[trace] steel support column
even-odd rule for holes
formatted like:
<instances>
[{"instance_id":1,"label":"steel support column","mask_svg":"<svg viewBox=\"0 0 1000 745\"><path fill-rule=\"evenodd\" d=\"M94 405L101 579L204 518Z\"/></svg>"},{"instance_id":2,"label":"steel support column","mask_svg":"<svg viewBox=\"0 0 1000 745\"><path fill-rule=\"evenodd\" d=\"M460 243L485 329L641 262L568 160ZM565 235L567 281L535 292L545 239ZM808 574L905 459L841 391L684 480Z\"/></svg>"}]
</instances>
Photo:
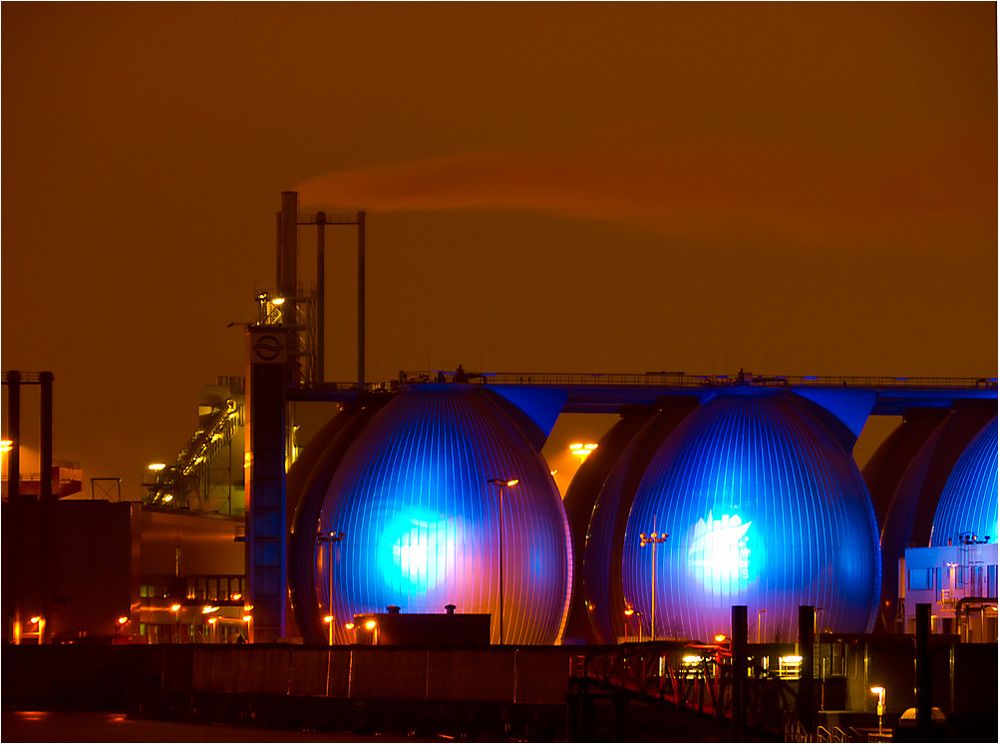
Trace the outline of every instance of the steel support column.
<instances>
[{"instance_id":1,"label":"steel support column","mask_svg":"<svg viewBox=\"0 0 1000 745\"><path fill-rule=\"evenodd\" d=\"M744 740L746 721L746 690L748 666L747 662L748 616L747 606L743 605L732 606L732 627L731 631L732 651L732 733L733 741L740 742Z\"/></svg>"},{"instance_id":2,"label":"steel support column","mask_svg":"<svg viewBox=\"0 0 1000 745\"><path fill-rule=\"evenodd\" d=\"M798 653L801 657L798 691L798 714L800 722L807 732L813 732L815 728L816 714L814 674L815 622L815 610L813 606L799 606L798 621L799 627L798 632L799 648Z\"/></svg>"},{"instance_id":3,"label":"steel support column","mask_svg":"<svg viewBox=\"0 0 1000 745\"><path fill-rule=\"evenodd\" d=\"M917 740L928 741L932 720L931 714L932 700L932 669L929 644L931 631L931 604L919 603L916 606L915 664L916 712Z\"/></svg>"},{"instance_id":4,"label":"steel support column","mask_svg":"<svg viewBox=\"0 0 1000 745\"><path fill-rule=\"evenodd\" d=\"M279 327L260 327L250 329L250 371L247 398L248 403L246 448L249 471L247 478L247 568L255 641L270 642L286 635L287 574L286 570L287 526L285 477L286 409L287 332Z\"/></svg>"}]
</instances>

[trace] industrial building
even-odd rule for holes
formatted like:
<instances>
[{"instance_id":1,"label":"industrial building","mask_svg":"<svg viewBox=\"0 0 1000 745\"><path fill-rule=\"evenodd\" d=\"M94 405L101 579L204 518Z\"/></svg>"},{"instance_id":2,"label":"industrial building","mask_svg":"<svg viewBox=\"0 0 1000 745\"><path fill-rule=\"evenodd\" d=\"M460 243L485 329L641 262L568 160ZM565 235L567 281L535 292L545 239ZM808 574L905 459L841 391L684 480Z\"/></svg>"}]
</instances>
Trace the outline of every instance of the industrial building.
<instances>
[{"instance_id":1,"label":"industrial building","mask_svg":"<svg viewBox=\"0 0 1000 745\"><path fill-rule=\"evenodd\" d=\"M828 724L875 711L872 690L902 713L917 687L920 717L929 712L931 668L949 660L947 711L973 718L987 705L974 696L978 644L997 641L997 378L945 379L735 375L548 373L451 370L401 371L397 378L373 383L365 377L364 296L365 216L299 215L296 194L282 195L276 287L258 293L259 318L248 324L248 375L221 377L198 398L194 430L171 462L151 463L141 502L77 498L81 476L55 467L51 446L51 374L5 373L8 407L3 515L5 565L19 567L3 581L6 640L15 644L112 642L129 647L113 659L144 681L143 702L203 707L255 706L244 694L313 697L353 718L355 698L388 698L461 706L466 699L489 700L484 719L504 718L507 705L544 706L547 725L559 720L579 735L598 685L621 697L625 690L732 721L737 740L746 721L772 734L791 709L782 692L794 681L798 723L815 730L817 710L843 709ZM353 382L324 379L323 276L325 230L343 225L358 230L358 376ZM617 414L618 421L594 444L562 497L541 451L560 414ZM43 385L40 473L52 473L34 489L19 467L21 384ZM871 416L902 418L861 472L851 452ZM315 229L318 284L307 292L298 279L299 234ZM504 672L496 681L482 681L475 670L494 663ZM754 679L755 703L742 699L746 679ZM18 670L32 670L33 659L19 650ZM254 654L218 647L250 641Z\"/></svg>"},{"instance_id":2,"label":"industrial building","mask_svg":"<svg viewBox=\"0 0 1000 745\"><path fill-rule=\"evenodd\" d=\"M933 582L936 630L957 631L949 608L976 586L977 637L996 638L996 558L972 545L996 546L996 379L835 378L667 373L624 375L424 371L373 384L364 376L365 216L300 215L295 193L281 197L276 289L259 293L259 318L248 326L249 376L222 377L199 398L197 426L172 463L152 464L143 504L130 507L128 553L129 607L107 612L113 619L127 618L127 636L151 640L355 642L351 618L399 607L403 614L440 613L450 604L461 614L490 614L492 643L616 643L629 638L707 639L728 629L730 607L748 606L752 635L763 642L792 640L800 604L820 608L819 628L843 634L907 629L908 605L932 589L909 581L915 566L931 566L917 551L934 544L956 578ZM324 379L323 270L326 230L346 226L358 234L358 380L334 384ZM620 417L579 470L562 500L540 451L556 419L563 413L617 413ZM898 415L904 419L860 473L850 451L869 416ZM315 230L317 287L307 293L299 280L299 233ZM300 402L320 410L318 425L301 428L295 413ZM75 631L51 617L49 634ZM61 504L49 493L38 504ZM15 614L7 612L9 639Z\"/></svg>"}]
</instances>

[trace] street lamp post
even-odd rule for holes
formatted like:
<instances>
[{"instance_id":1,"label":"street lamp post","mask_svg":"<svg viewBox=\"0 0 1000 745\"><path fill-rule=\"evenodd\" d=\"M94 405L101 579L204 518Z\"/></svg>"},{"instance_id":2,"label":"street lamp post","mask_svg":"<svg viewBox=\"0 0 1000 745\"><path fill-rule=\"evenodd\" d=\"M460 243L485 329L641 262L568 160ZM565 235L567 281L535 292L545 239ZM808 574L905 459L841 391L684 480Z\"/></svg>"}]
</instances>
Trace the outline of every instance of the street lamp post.
<instances>
[{"instance_id":1,"label":"street lamp post","mask_svg":"<svg viewBox=\"0 0 1000 745\"><path fill-rule=\"evenodd\" d=\"M882 736L882 721L885 708L885 699L886 689L882 686L875 686L870 688L870 692L878 696L877 709L879 736Z\"/></svg>"},{"instance_id":2,"label":"street lamp post","mask_svg":"<svg viewBox=\"0 0 1000 745\"><path fill-rule=\"evenodd\" d=\"M519 479L508 479L494 478L487 482L498 487L499 503L499 606L499 642L502 646L505 642L504 633L504 560L503 556L504 540L503 532L504 516L504 489L512 487L519 483Z\"/></svg>"},{"instance_id":3,"label":"street lamp post","mask_svg":"<svg viewBox=\"0 0 1000 745\"><path fill-rule=\"evenodd\" d=\"M328 556L328 612L324 619L329 628L328 635L328 640L329 646L333 646L334 640L334 626L333 619L334 615L333 604L333 571L334 545L342 541L346 535L344 532L331 531L318 534L316 540L318 544L326 543L329 545Z\"/></svg>"},{"instance_id":4,"label":"street lamp post","mask_svg":"<svg viewBox=\"0 0 1000 745\"><path fill-rule=\"evenodd\" d=\"M640 546L652 545L651 597L651 613L650 617L651 629L651 641L656 641L655 616L656 594L656 549L658 545L665 542L670 535L667 533L657 533L655 529L656 519L654 515L654 530L650 533L640 533Z\"/></svg>"},{"instance_id":5,"label":"street lamp post","mask_svg":"<svg viewBox=\"0 0 1000 745\"><path fill-rule=\"evenodd\" d=\"M642 637L641 612L640 612L632 607L627 607L624 613L627 619L634 616L636 621L637 633L637 639L638 643L642 643ZM628 625L628 620L626 620L626 637L627 639Z\"/></svg>"},{"instance_id":6,"label":"street lamp post","mask_svg":"<svg viewBox=\"0 0 1000 745\"><path fill-rule=\"evenodd\" d=\"M179 621L179 613L181 609L181 603L175 603L170 606L171 613L172 611L175 617L174 634L175 632L176 643L180 643L181 639Z\"/></svg>"}]
</instances>

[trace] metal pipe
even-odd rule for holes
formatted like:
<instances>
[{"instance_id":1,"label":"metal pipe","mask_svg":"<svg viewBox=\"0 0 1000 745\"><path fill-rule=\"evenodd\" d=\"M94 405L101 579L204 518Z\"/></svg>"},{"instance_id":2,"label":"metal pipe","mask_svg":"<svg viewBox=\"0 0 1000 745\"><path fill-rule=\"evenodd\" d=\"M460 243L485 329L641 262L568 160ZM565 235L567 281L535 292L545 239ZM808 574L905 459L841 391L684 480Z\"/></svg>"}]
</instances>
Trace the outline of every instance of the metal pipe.
<instances>
[{"instance_id":1,"label":"metal pipe","mask_svg":"<svg viewBox=\"0 0 1000 745\"><path fill-rule=\"evenodd\" d=\"M366 286L365 271L365 253L366 247L365 212L360 210L357 215L358 250L357 259L357 380L359 385L363 385L365 381L365 291Z\"/></svg>"},{"instance_id":2,"label":"metal pipe","mask_svg":"<svg viewBox=\"0 0 1000 745\"><path fill-rule=\"evenodd\" d=\"M746 605L734 605L731 610L732 676L732 738L734 742L742 742L744 738L746 715L745 696L747 676L748 610Z\"/></svg>"},{"instance_id":3,"label":"metal pipe","mask_svg":"<svg viewBox=\"0 0 1000 745\"><path fill-rule=\"evenodd\" d=\"M927 603L917 603L916 608L916 698L917 720L917 736L919 740L928 741L931 722L932 688L932 669L930 655L929 642L931 631L931 605Z\"/></svg>"},{"instance_id":4,"label":"metal pipe","mask_svg":"<svg viewBox=\"0 0 1000 745\"><path fill-rule=\"evenodd\" d=\"M278 292L286 300L281 307L281 313L284 324L294 326L298 324L297 295L298 278L297 261L298 197L297 191L286 191L281 194L282 211L281 216L281 273L278 285ZM288 356L288 365L285 370L288 382L298 383L305 371L300 354L299 336L297 330L291 330L286 337ZM293 427L290 424L287 435L289 440L286 444L287 452L291 452Z\"/></svg>"},{"instance_id":5,"label":"metal pipe","mask_svg":"<svg viewBox=\"0 0 1000 745\"><path fill-rule=\"evenodd\" d=\"M39 501L49 501L53 498L52 479L52 468L53 418L53 386L54 376L51 371L40 372L40 444L39 448L40 458L40 471Z\"/></svg>"},{"instance_id":6,"label":"metal pipe","mask_svg":"<svg viewBox=\"0 0 1000 745\"><path fill-rule=\"evenodd\" d=\"M39 644L47 643L46 623L50 612L49 599L51 595L50 547L53 515L52 462L53 418L53 386L54 376L51 371L40 372L40 459L39 492L40 520L40 586L42 621L39 625Z\"/></svg>"},{"instance_id":7,"label":"metal pipe","mask_svg":"<svg viewBox=\"0 0 1000 745\"><path fill-rule=\"evenodd\" d=\"M9 498L13 504L20 496L20 446L21 442L20 431L21 373L16 370L12 370L7 373L8 405L8 437L11 441L11 448L8 455L8 486Z\"/></svg>"},{"instance_id":8,"label":"metal pipe","mask_svg":"<svg viewBox=\"0 0 1000 745\"><path fill-rule=\"evenodd\" d=\"M318 211L315 217L317 228L317 251L316 304L315 335L316 361L315 374L316 382L322 383L325 379L324 367L325 359L325 238L326 216L324 211Z\"/></svg>"},{"instance_id":9,"label":"metal pipe","mask_svg":"<svg viewBox=\"0 0 1000 745\"><path fill-rule=\"evenodd\" d=\"M504 538L503 530L504 516L504 502L503 497L504 485L498 485L499 495L499 603L499 629L500 645L504 645L505 641L504 630L504 560L503 556Z\"/></svg>"},{"instance_id":10,"label":"metal pipe","mask_svg":"<svg viewBox=\"0 0 1000 745\"><path fill-rule=\"evenodd\" d=\"M281 193L281 268L278 284L278 291L284 297L289 299L297 296L297 231L298 193L293 191L286 191ZM294 323L294 315L290 320Z\"/></svg>"},{"instance_id":11,"label":"metal pipe","mask_svg":"<svg viewBox=\"0 0 1000 745\"><path fill-rule=\"evenodd\" d=\"M274 287L276 290L281 286L282 276L282 247L283 243L282 220L282 211L276 212L276 233L275 256L275 276ZM265 319L262 315L261 322Z\"/></svg>"},{"instance_id":12,"label":"metal pipe","mask_svg":"<svg viewBox=\"0 0 1000 745\"><path fill-rule=\"evenodd\" d=\"M11 441L11 448L8 454L8 496L11 513L9 517L16 529L9 534L13 542L13 556L21 556L23 543L20 527L23 519L24 509L21 503L19 490L20 480L20 395L21 375L19 371L11 370L6 374L7 390L7 436ZM21 604L24 598L23 587L23 572L17 571L11 573L7 583L11 592L10 609L6 611L10 613L11 629L14 644L19 644L21 639Z\"/></svg>"}]
</instances>

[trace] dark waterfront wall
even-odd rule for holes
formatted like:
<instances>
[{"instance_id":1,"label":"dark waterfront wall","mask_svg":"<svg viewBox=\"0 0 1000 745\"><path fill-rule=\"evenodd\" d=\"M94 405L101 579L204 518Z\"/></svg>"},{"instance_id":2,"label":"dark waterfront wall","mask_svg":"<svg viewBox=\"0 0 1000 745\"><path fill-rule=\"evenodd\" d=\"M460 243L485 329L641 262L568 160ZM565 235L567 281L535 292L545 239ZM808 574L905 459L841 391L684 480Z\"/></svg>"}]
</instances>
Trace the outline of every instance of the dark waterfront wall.
<instances>
[{"instance_id":1,"label":"dark waterfront wall","mask_svg":"<svg viewBox=\"0 0 1000 745\"><path fill-rule=\"evenodd\" d=\"M382 731L477 732L485 739L503 739L509 731L536 741L567 739L567 726L588 728L572 739L611 739L611 724L632 740L725 740L729 725L661 704L624 701L621 696L596 694L583 701L571 697L571 664L579 654L616 655L614 647L467 648L463 649L347 647L168 645L93 645L3 647L2 693L4 709L85 709L123 711L162 718L362 732L378 726ZM913 637L901 636L820 637L816 659L830 654L829 643L848 644L843 666L835 677L816 668L816 698L825 697L828 711L819 722L874 725L875 698L869 687L882 684L887 690L886 727L894 726L903 710L914 705ZM948 713L950 733L959 740L995 741L997 714L997 645L956 644L953 639L935 638L931 641L932 704ZM672 729L657 729L656 721L671 723ZM796 681L781 681L794 691Z\"/></svg>"}]
</instances>

